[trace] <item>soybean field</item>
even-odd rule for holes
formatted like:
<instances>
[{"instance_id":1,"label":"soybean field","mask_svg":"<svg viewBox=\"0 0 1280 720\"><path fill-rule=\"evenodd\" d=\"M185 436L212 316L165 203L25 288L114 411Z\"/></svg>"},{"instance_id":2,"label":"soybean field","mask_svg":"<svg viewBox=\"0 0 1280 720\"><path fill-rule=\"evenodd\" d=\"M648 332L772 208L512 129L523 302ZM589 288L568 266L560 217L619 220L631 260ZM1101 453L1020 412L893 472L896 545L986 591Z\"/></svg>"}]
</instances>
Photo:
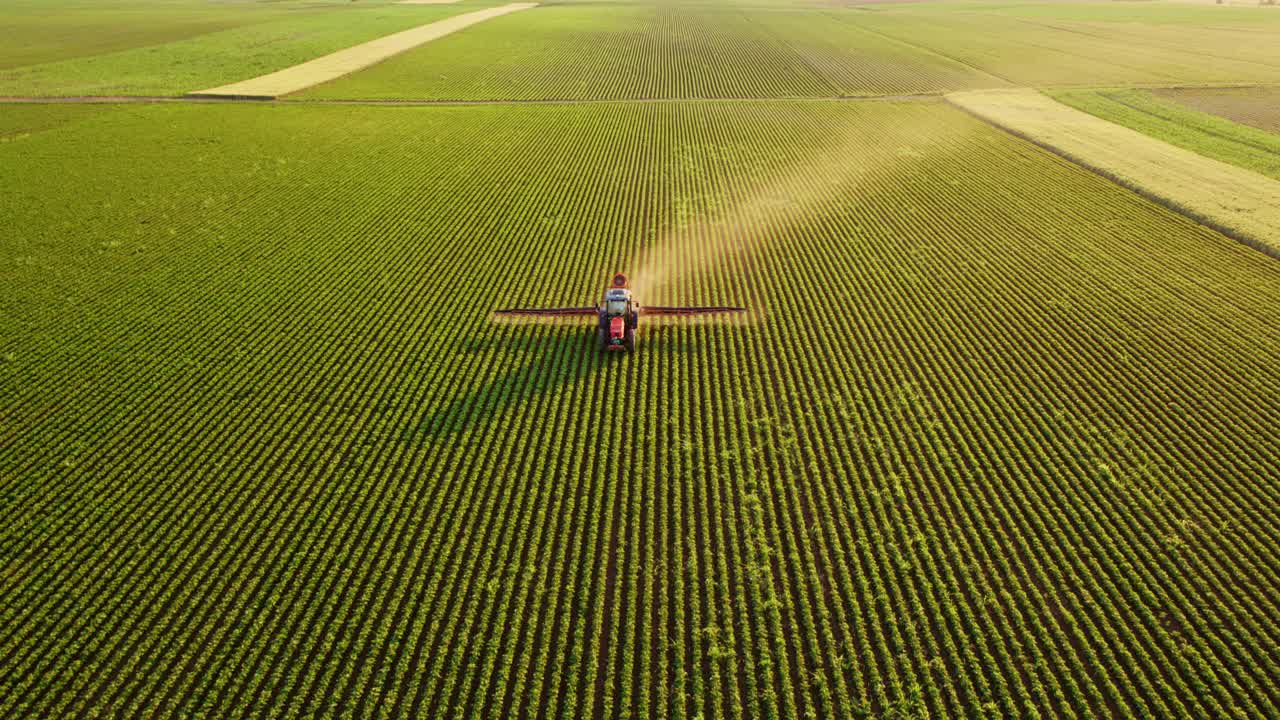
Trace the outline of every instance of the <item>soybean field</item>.
<instances>
[{"instance_id":1,"label":"soybean field","mask_svg":"<svg viewBox=\"0 0 1280 720\"><path fill-rule=\"evenodd\" d=\"M1039 23L1097 31L1080 52L1141 33L1156 64L1221 10L1212 33L1269 33L1271 15L1239 31L1234 7L1127 4L801 6L797 4L551 3L487 21L299 94L270 101L195 100L158 55L133 66L157 96L0 103L0 717L851 718L1269 718L1280 714L1280 422L1280 266L1275 258L947 102L942 92L1026 84L991 65L899 41L897 23L972 28L988 15L1034 34L992 33L985 42L1037 42ZM635 353L597 353L592 322L493 322L499 307L591 305L615 272L627 272L646 305L744 305L736 322L647 322ZM1046 90L1101 118L1196 147L1226 148L1219 123L1160 93L1099 81L1090 64ZM268 30L293 11L307 27L360 35L422 8L424 24L483 5L299 4L249 5ZM189 48L249 22L176 0L164 10L207 34L164 41ZM1245 63L1254 80L1273 66L1222 50L1213 74ZM1250 126L1236 145L1269 132Z\"/></svg>"}]
</instances>

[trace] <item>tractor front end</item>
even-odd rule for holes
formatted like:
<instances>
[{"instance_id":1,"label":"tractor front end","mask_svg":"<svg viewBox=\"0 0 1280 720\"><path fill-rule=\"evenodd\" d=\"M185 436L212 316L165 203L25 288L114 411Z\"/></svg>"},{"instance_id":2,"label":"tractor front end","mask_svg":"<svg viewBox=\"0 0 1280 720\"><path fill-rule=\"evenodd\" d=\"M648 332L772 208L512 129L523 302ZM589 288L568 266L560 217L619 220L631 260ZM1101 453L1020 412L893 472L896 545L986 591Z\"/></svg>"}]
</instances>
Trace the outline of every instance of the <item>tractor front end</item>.
<instances>
[{"instance_id":1,"label":"tractor front end","mask_svg":"<svg viewBox=\"0 0 1280 720\"><path fill-rule=\"evenodd\" d=\"M624 351L628 350L628 330L625 316L616 316L609 319L608 340L606 346L606 351Z\"/></svg>"}]
</instances>

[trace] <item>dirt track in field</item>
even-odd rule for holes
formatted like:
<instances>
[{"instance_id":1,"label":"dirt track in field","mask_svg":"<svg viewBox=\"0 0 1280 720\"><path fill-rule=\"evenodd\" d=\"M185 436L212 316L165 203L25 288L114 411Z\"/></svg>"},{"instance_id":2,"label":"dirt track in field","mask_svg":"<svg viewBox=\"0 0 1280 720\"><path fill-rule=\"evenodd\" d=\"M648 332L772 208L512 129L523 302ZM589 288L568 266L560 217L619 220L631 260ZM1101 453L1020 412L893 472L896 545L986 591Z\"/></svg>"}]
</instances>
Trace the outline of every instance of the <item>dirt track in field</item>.
<instances>
[{"instance_id":1,"label":"dirt track in field","mask_svg":"<svg viewBox=\"0 0 1280 720\"><path fill-rule=\"evenodd\" d=\"M1176 211L1273 256L1280 257L1280 183L1263 175L1191 152L1064 105L1033 89L958 92L947 95L947 100L970 113L1106 177Z\"/></svg>"},{"instance_id":2,"label":"dirt track in field","mask_svg":"<svg viewBox=\"0 0 1280 720\"><path fill-rule=\"evenodd\" d=\"M397 54L481 22L510 13L535 7L538 3L513 3L502 6L466 13L377 39L272 73L240 82L195 92L193 96L228 96L238 98L274 98L302 90L334 79L377 63Z\"/></svg>"}]
</instances>

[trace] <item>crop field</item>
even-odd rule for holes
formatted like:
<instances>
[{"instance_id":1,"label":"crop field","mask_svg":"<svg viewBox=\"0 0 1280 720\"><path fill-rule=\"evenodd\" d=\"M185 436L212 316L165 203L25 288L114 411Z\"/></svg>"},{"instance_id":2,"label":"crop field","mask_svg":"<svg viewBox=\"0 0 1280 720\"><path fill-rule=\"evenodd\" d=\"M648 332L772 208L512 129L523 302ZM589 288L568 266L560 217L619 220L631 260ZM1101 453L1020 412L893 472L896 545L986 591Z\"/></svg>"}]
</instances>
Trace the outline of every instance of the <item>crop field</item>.
<instances>
[{"instance_id":1,"label":"crop field","mask_svg":"<svg viewBox=\"0 0 1280 720\"><path fill-rule=\"evenodd\" d=\"M117 714L604 717L1005 716L1273 716L1278 710L1276 520L1280 272L1272 261L941 103L766 102L409 108L161 105L116 107L0 146L4 213L15 232L3 250L0 464L3 547L2 716ZM578 302L649 248L670 261L647 265L650 302L738 301L755 309L747 325L650 327L641 353L622 359L595 355L583 326L489 324L486 313L501 305Z\"/></svg>"},{"instance_id":2,"label":"crop field","mask_svg":"<svg viewBox=\"0 0 1280 720\"><path fill-rule=\"evenodd\" d=\"M1140 22L1135 22L1134 3L1113 3L1110 9L1105 3L1013 4L1008 8L944 3L927 3L917 6L908 3L885 11L859 13L859 22L864 28L955 60L1020 86L1110 86L1136 84L1159 85L1280 81L1280 14L1264 9L1242 9L1148 4ZM1248 24L1230 22L1243 16Z\"/></svg>"},{"instance_id":3,"label":"crop field","mask_svg":"<svg viewBox=\"0 0 1280 720\"><path fill-rule=\"evenodd\" d=\"M625 6L567 5L545 7L524 17L495 20L469 33L456 35L303 94L315 98L390 98L483 100L499 98L534 99L809 97L904 94L1007 85L1004 81L947 58L861 29L855 12L803 12L692 5Z\"/></svg>"},{"instance_id":4,"label":"crop field","mask_svg":"<svg viewBox=\"0 0 1280 720\"><path fill-rule=\"evenodd\" d=\"M368 70L304 92L301 97L323 98L364 97L442 99L510 99L828 96L835 89L762 24L753 22L741 12L716 7L632 6L607 7L566 5L540 7L536 11L490 21L472 31L446 38L390 60Z\"/></svg>"},{"instance_id":5,"label":"crop field","mask_svg":"<svg viewBox=\"0 0 1280 720\"><path fill-rule=\"evenodd\" d=\"M534 3L512 3L461 14L421 25L332 53L264 75L215 88L201 90L193 94L204 97L215 96L272 100L346 75L371 66L411 49L465 29L473 25L505 14L531 9L538 5Z\"/></svg>"},{"instance_id":6,"label":"crop field","mask_svg":"<svg viewBox=\"0 0 1280 720\"><path fill-rule=\"evenodd\" d=\"M1032 89L1014 89L961 92L947 95L948 101L996 125L1063 156L1261 250L1280 258L1280 183L1264 175L1202 154L1200 147L1182 148L1146 133L1079 110ZM1253 148L1257 156L1266 157L1264 147ZM1226 138L1215 138L1215 148L1218 144Z\"/></svg>"},{"instance_id":7,"label":"crop field","mask_svg":"<svg viewBox=\"0 0 1280 720\"><path fill-rule=\"evenodd\" d=\"M1280 82L1280 13L1246 9L1146 4L1137 23L1133 3L1048 3L999 6L962 2L810 7L787 2L632 3L598 2L558 3L552 0L534 12L488 22L301 94L312 99L498 100L817 97L914 94L1015 86L1082 87L1187 83ZM9 0L24 39L0 51L0 96L178 95L254 78L399 31L501 3L476 0L440 6L388 2L240 2L223 5L182 0L115 0L88 11L79 0L50 0L55 12L42 14L30 0Z\"/></svg>"},{"instance_id":8,"label":"crop field","mask_svg":"<svg viewBox=\"0 0 1280 720\"><path fill-rule=\"evenodd\" d=\"M1193 109L1276 134L1280 134L1280 87L1244 87L1234 88L1161 89L1152 91L1155 95L1178 103Z\"/></svg>"},{"instance_id":9,"label":"crop field","mask_svg":"<svg viewBox=\"0 0 1280 720\"><path fill-rule=\"evenodd\" d=\"M0 69L0 96L155 95L176 95L247 79L279 70L346 47L474 9L469 5L425 6L377 5L370 7L347 5L335 8L322 5L305 13L298 8L280 18L284 10L277 10L275 19L172 41L117 50L113 52Z\"/></svg>"},{"instance_id":10,"label":"crop field","mask_svg":"<svg viewBox=\"0 0 1280 720\"><path fill-rule=\"evenodd\" d=\"M1280 175L1272 99L1280 79L1280 9L1148 2L875 2L555 0L476 24L317 86L265 102L183 96L288 69L505 2L404 4L388 0L0 0L0 24L16 36L0 52L0 717L423 718L619 719L1280 718ZM636 353L597 353L593 321L495 317L497 308L589 305L618 271L645 305L744 305L734 319L645 318Z\"/></svg>"},{"instance_id":11,"label":"crop field","mask_svg":"<svg viewBox=\"0 0 1280 720\"><path fill-rule=\"evenodd\" d=\"M4 0L0 7L3 11L6 31L5 41L0 47L0 69L50 62L181 40L199 35L268 21L289 15L298 16L325 4L336 5L336 2L212 3L199 0Z\"/></svg>"},{"instance_id":12,"label":"crop field","mask_svg":"<svg viewBox=\"0 0 1280 720\"><path fill-rule=\"evenodd\" d=\"M89 117L109 109L106 105L85 104L65 105L24 104L5 107L0 114L0 142L9 141Z\"/></svg>"},{"instance_id":13,"label":"crop field","mask_svg":"<svg viewBox=\"0 0 1280 720\"><path fill-rule=\"evenodd\" d=\"M1280 135L1192 109L1166 95L1144 90L1073 90L1053 93L1057 100L1110 122L1130 128L1176 146L1280 180Z\"/></svg>"},{"instance_id":14,"label":"crop field","mask_svg":"<svg viewBox=\"0 0 1280 720\"><path fill-rule=\"evenodd\" d=\"M744 7L731 4L548 4L531 14L498 20L396 57L373 68L304 92L301 97L441 100L810 97L911 94L1028 85L1042 86L1155 85L1175 83L1280 82L1280 21L1280 13L1227 11L1261 19L1253 25L1233 24L1215 8L1160 6L1153 11L1160 22L1142 26L1132 21L1132 11L1088 4L1089 15L1072 5L1014 5L1009 10L964 3L876 5L874 11L844 8Z\"/></svg>"}]
</instances>

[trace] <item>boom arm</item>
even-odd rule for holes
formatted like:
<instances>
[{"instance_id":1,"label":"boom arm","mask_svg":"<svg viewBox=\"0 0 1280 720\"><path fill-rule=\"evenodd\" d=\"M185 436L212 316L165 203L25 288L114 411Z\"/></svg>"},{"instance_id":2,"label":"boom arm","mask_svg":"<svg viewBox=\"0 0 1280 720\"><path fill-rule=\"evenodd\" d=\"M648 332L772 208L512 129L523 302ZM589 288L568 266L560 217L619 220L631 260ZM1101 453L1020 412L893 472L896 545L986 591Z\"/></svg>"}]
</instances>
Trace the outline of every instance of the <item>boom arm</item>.
<instances>
[{"instance_id":1,"label":"boom arm","mask_svg":"<svg viewBox=\"0 0 1280 720\"><path fill-rule=\"evenodd\" d=\"M685 316L731 314L746 312L746 308L733 306L712 306L692 307L670 306L641 306L640 315L669 316Z\"/></svg>"},{"instance_id":2,"label":"boom arm","mask_svg":"<svg viewBox=\"0 0 1280 720\"><path fill-rule=\"evenodd\" d=\"M513 308L496 310L493 314L504 316L527 316L550 317L585 316L597 316L598 310L594 307L561 307L559 308Z\"/></svg>"}]
</instances>

